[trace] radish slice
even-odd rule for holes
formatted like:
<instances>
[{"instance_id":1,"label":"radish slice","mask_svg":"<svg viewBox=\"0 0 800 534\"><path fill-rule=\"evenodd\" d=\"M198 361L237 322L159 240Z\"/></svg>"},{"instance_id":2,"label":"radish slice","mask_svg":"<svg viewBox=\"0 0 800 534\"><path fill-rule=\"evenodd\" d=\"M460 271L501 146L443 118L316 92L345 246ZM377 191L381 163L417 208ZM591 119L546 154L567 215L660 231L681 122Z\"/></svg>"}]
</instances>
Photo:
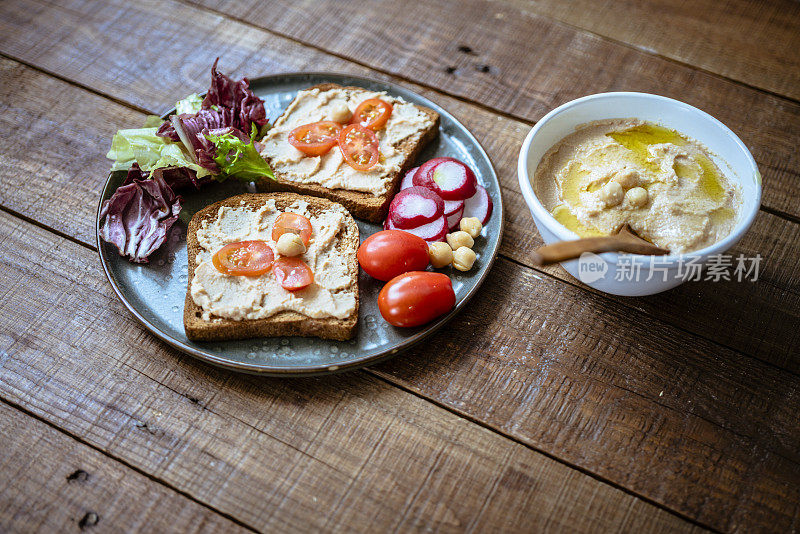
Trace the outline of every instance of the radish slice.
<instances>
[{"instance_id":1,"label":"radish slice","mask_svg":"<svg viewBox=\"0 0 800 534\"><path fill-rule=\"evenodd\" d=\"M422 164L412 178L414 185L425 187L430 189L440 194L439 186L432 180L431 175L434 168L439 164L446 161L451 161L458 162L454 158L442 157L436 157Z\"/></svg>"},{"instance_id":2,"label":"radish slice","mask_svg":"<svg viewBox=\"0 0 800 534\"><path fill-rule=\"evenodd\" d=\"M449 200L445 200L444 203L444 212L445 216L451 215L458 211L463 211L464 207L464 200L454 200L456 201Z\"/></svg>"},{"instance_id":3,"label":"radish slice","mask_svg":"<svg viewBox=\"0 0 800 534\"><path fill-rule=\"evenodd\" d=\"M413 178L415 185L427 187L438 193L444 200L463 200L472 196L475 192L477 180L472 170L461 161L451 158L436 158L422 165Z\"/></svg>"},{"instance_id":4,"label":"radish slice","mask_svg":"<svg viewBox=\"0 0 800 534\"><path fill-rule=\"evenodd\" d=\"M400 190L404 190L408 188L413 186L413 178L419 168L420 167L416 167L406 172L401 182Z\"/></svg>"},{"instance_id":5,"label":"radish slice","mask_svg":"<svg viewBox=\"0 0 800 534\"><path fill-rule=\"evenodd\" d=\"M458 161L453 158L445 157L438 157L427 161L417 168L418 169L415 175L414 185L428 186L426 181L426 183L422 183L423 180L427 180L427 176L434 167L440 163L446 161Z\"/></svg>"},{"instance_id":6,"label":"radish slice","mask_svg":"<svg viewBox=\"0 0 800 534\"><path fill-rule=\"evenodd\" d=\"M388 217L396 227L403 229L417 227L435 220L444 215L444 201L434 192L423 187L413 186L398 193L390 204Z\"/></svg>"},{"instance_id":7,"label":"radish slice","mask_svg":"<svg viewBox=\"0 0 800 534\"><path fill-rule=\"evenodd\" d=\"M477 217L483 225L488 221L492 213L493 207L493 203L487 191L482 185L478 184L477 189L474 195L465 201L463 217Z\"/></svg>"},{"instance_id":8,"label":"radish slice","mask_svg":"<svg viewBox=\"0 0 800 534\"><path fill-rule=\"evenodd\" d=\"M434 221L414 228L398 228L392 224L391 218L387 218L384 224L384 229L388 230L392 229L405 231L411 233L420 237L428 242L444 241L448 231L447 220L443 215Z\"/></svg>"},{"instance_id":9,"label":"radish slice","mask_svg":"<svg viewBox=\"0 0 800 534\"><path fill-rule=\"evenodd\" d=\"M462 207L458 210L449 215L446 215L448 226L451 231L458 228L463 215L464 209L462 203Z\"/></svg>"},{"instance_id":10,"label":"radish slice","mask_svg":"<svg viewBox=\"0 0 800 534\"><path fill-rule=\"evenodd\" d=\"M430 176L433 182L437 184L440 190L440 196L446 200L461 200L466 199L474 195L476 190L477 182L476 178L472 170L460 161L444 161L435 166L430 172Z\"/></svg>"}]
</instances>

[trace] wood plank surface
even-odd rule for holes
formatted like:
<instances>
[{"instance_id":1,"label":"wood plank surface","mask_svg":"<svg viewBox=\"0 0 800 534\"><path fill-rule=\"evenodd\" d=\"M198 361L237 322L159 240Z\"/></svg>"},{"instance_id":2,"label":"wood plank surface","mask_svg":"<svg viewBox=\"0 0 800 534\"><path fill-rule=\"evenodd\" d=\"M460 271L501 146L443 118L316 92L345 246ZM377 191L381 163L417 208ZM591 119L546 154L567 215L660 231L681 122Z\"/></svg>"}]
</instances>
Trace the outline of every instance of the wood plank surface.
<instances>
[{"instance_id":1,"label":"wood plank surface","mask_svg":"<svg viewBox=\"0 0 800 534\"><path fill-rule=\"evenodd\" d=\"M776 405L796 410L794 378L776 376L776 370L699 340L685 363L680 353L663 362L657 355L668 356L696 339L679 330L666 329L666 343L657 337L663 326L657 321L656 335L611 302L549 278L539 281L531 274L503 261L493 275L497 284L513 286L517 294L530 295L534 303L503 302L516 308L511 325L502 324L499 319L483 326L481 308L474 310L468 323L498 333L492 341L483 339L464 356L459 348L475 342L475 333L462 330L453 333L462 345L444 345L444 354L425 365L401 365L431 357L421 352L385 366L394 378L407 381L408 387L525 441L578 465L598 463L612 481L617 476L632 488L720 528L745 529L753 524L787 526L797 525L797 495L790 492L797 486L795 426L784 411L771 412ZM231 22L175 6L174 19L149 16L157 30L146 37L157 44L159 35L167 35L168 21L193 18L214 31L209 43L163 41L176 49L174 77L161 88L126 80L131 71L145 75L149 66L132 60L143 43L123 32L130 41L105 40L107 57L125 58L116 69L85 41L56 46L63 64L57 68L50 57L39 50L33 64L63 72L83 83L101 81L103 91L145 107L167 93L170 100L199 88L196 79L205 79L209 56L221 47L239 60L238 74L264 71L343 66L356 74L365 70ZM676 481L659 479L663 466L680 463L679 452L690 451L700 476L686 465ZM102 30L116 22L132 24L130 10L119 19L105 20L102 10L89 16L90 33L104 39ZM670 398L656 397L656 389L678 376L680 387ZM65 218L68 214L31 209L32 218ZM740 487L743 474L765 476L751 488ZM773 281L794 283L793 273L775 269ZM656 466L636 455L640 450L660 452ZM709 485L719 492L700 503L698 489ZM635 463L632 474L629 466L605 457L610 451ZM730 394L750 391L734 406L739 413L731 413ZM581 331L594 320L606 328L598 333ZM569 317L583 311L585 322L569 323ZM540 404L514 405L521 399L536 397ZM52 205L52 195L38 201L43 208ZM599 432L607 441L583 441ZM551 380L557 393L551 398L546 379ZM48 13L37 12L37 21L49 21ZM498 408L492 404L496 397L509 400ZM135 97L119 96L119 85ZM774 249L786 249L784 242L772 242ZM635 325L627 334L618 324ZM513 185L513 175L506 175L504 183ZM492 312L505 311L496 301ZM766 401L757 394L763 390L770 396ZM557 313L539 302L551 302ZM580 406L570 413L569 401ZM568 297L552 300L552 296L566 293ZM518 209L519 222L528 216ZM191 63L189 50L199 55ZM589 442L598 449L585 451ZM108 137L98 152L104 152ZM110 131L121 125L107 125ZM83 56L68 47L75 46Z\"/></svg>"},{"instance_id":2,"label":"wood plank surface","mask_svg":"<svg viewBox=\"0 0 800 534\"><path fill-rule=\"evenodd\" d=\"M0 457L0 532L74 532L86 530L104 532L223 532L230 533L251 532L236 523L114 460L84 444L0 401L0 447L4 453Z\"/></svg>"},{"instance_id":3,"label":"wood plank surface","mask_svg":"<svg viewBox=\"0 0 800 534\"><path fill-rule=\"evenodd\" d=\"M20 121L32 124L12 138L6 151L6 172L0 174L0 184L5 183L0 198L7 207L90 243L94 238L93 214L95 206L85 201L100 189L109 163L102 157L116 128L139 126L145 116L9 61L2 62L3 88L0 121L10 132ZM759 283L689 283L670 293L637 299L616 298L637 313L652 315L678 327L709 338L795 372L800 372L800 354L794 349L800 341L800 225L762 211L750 232L732 253L764 257ZM530 255L542 242L518 188L515 167L518 149L529 127L512 119L493 116L490 112L428 91L422 91L460 117L491 154L503 188L507 224L501 253L522 263L530 264ZM115 98L134 100L142 98L135 83L116 86L113 78L105 79L100 71L91 66L66 71L83 82L92 82L110 90ZM163 109L183 94L204 88L207 72L191 83L177 79L165 80L165 93L152 96L151 110ZM191 44L193 57L204 56L212 63L217 42ZM66 214L56 214L47 209L52 196L58 196L61 203L70 203ZM733 327L723 329L706 327L709 316L724 318ZM330 68L341 70L345 62L316 53L317 63L330 62ZM124 45L113 44L114 56L137 60ZM571 283L578 283L561 268L550 268L547 272ZM316 54L295 46L286 55L297 58ZM254 70L271 68L254 57L245 63ZM46 135L58 151L35 141ZM18 82L29 88L24 94L14 90ZM269 41L270 49L286 43ZM97 116L95 121L80 120L84 116ZM51 102L53 93L61 95L56 103ZM283 110L269 110L273 118ZM154 42L153 34L140 39ZM314 59L301 59L301 67ZM69 194L62 193L67 183ZM85 145L75 139L86 139Z\"/></svg>"},{"instance_id":4,"label":"wood plank surface","mask_svg":"<svg viewBox=\"0 0 800 534\"><path fill-rule=\"evenodd\" d=\"M792 0L705 0L688 2L681 0L651 0L644 2L633 0L582 0L567 2L555 0L510 0L508 13L530 12L547 16L633 46L773 92L800 100L800 4Z\"/></svg>"},{"instance_id":5,"label":"wood plank surface","mask_svg":"<svg viewBox=\"0 0 800 534\"><path fill-rule=\"evenodd\" d=\"M686 521L360 371L342 375L305 379L265 379L214 369L174 351L140 328L117 300L96 265L96 252L0 211L0 287L4 288L0 305L0 395L94 446L258 530L289 532L328 531L362 532L397 531L485 532L490 530L653 531L699 530Z\"/></svg>"},{"instance_id":6,"label":"wood plank surface","mask_svg":"<svg viewBox=\"0 0 800 534\"><path fill-rule=\"evenodd\" d=\"M716 487L748 468L753 480L761 480L758 499L791 485L797 478L795 435L780 427L791 418L797 376L782 376L778 371L662 324L650 328L609 299L547 277L539 279L505 260L495 268L485 288L458 322L459 327L433 341L441 354L434 358L423 349L380 368L384 377L402 384L532 445L630 487L689 514L698 514L719 521L732 506L747 508L742 488L725 483L723 492L698 502L698 493L680 494L687 487ZM17 180L0 189L16 192L5 200L22 207L26 216L54 225L75 239L91 233L93 205L83 206L80 199L99 190L103 174L91 166L105 164L91 157L85 170L73 169L77 176L94 174L95 185L72 184L67 176L50 179L61 187L51 189L38 173L14 172L24 166L23 156L13 156L21 161L6 168L1 176ZM54 125L61 106L89 114L93 108L104 109L111 116L118 107L122 118L136 114L78 89L7 61L4 66L28 86L27 101L44 103L46 94L58 93L62 98L52 106L53 116L42 114L43 123ZM60 125L52 128L50 140L74 162L103 134L91 129L87 147L77 142L70 150ZM62 194L58 203L42 201L50 210L28 210L24 207L34 200L16 193L43 188L44 200L64 191L78 190L80 194ZM798 512L778 506L778 511L758 505L763 514L785 514L786 521ZM769 390L770 401L732 392ZM659 480L660 470L675 470L679 482ZM642 448L660 454L642 466L639 460ZM761 466L748 454L755 449L770 462ZM600 328L597 334L582 331L592 323ZM11 109L24 104L9 94ZM35 187L19 187L26 176ZM681 380L670 390L670 382L676 374ZM780 406L787 412L766 414ZM782 495L779 500L792 503L791 496ZM663 361L659 354L678 356ZM111 130L115 129L113 121L102 127ZM680 355L682 346L695 347ZM83 123L81 128L94 128L93 123ZM710 362L703 354L717 354Z\"/></svg>"},{"instance_id":7,"label":"wood plank surface","mask_svg":"<svg viewBox=\"0 0 800 534\"><path fill-rule=\"evenodd\" d=\"M520 11L502 1L463 0L455 3L444 0L393 2L370 1L343 3L332 0L284 0L266 3L255 0L197 0L206 7L315 46L370 67L488 106L527 121L535 121L558 105L584 95L608 91L643 91L672 97L703 109L729 126L751 150L764 177L763 205L800 218L800 153L795 144L800 137L800 103L783 99L553 21L546 17ZM26 55L35 56L38 52L25 45ZM786 64L786 70L798 77L798 70ZM798 47L782 44L777 45L793 52ZM325 13L325 17L309 16L310 12Z\"/></svg>"}]
</instances>

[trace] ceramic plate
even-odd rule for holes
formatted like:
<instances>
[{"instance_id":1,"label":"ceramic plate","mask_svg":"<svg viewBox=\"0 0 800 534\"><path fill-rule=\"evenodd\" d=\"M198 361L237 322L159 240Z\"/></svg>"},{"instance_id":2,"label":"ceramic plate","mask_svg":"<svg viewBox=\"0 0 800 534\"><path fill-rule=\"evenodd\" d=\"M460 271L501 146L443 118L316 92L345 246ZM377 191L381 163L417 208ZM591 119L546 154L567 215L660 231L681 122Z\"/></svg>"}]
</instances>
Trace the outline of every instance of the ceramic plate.
<instances>
[{"instance_id":1,"label":"ceramic plate","mask_svg":"<svg viewBox=\"0 0 800 534\"><path fill-rule=\"evenodd\" d=\"M210 204L247 191L247 186L234 180L208 187L200 192L183 194L185 202L179 219L170 230L166 243L152 255L148 264L133 264L118 255L115 247L98 239L98 248L103 268L116 294L139 321L155 335L170 345L190 355L215 365L240 371L268 375L304 375L330 373L369 365L397 354L426 338L453 318L477 290L486 277L499 248L503 227L503 208L498 180L488 156L470 132L449 113L433 102L407 89L390 83L345 75L325 73L299 73L262 77L251 80L251 89L264 100L270 123L277 118L300 90L321 83L359 86L370 90L381 91L436 110L441 116L440 135L426 147L419 158L419 163L440 155L460 159L472 167L494 201L493 215L475 244L478 260L471 271L462 273L449 268L442 271L451 277L457 300L455 310L438 320L423 327L408 329L394 328L384 321L377 308L377 296L383 284L362 273L359 278L360 304L357 334L353 340L343 342L297 337L260 338L225 342L194 342L187 339L183 326L183 309L188 280L187 265L186 232L189 220L199 210ZM124 171L111 174L102 192L100 203L111 196L124 179ZM361 240L382 229L379 225L358 221Z\"/></svg>"}]
</instances>

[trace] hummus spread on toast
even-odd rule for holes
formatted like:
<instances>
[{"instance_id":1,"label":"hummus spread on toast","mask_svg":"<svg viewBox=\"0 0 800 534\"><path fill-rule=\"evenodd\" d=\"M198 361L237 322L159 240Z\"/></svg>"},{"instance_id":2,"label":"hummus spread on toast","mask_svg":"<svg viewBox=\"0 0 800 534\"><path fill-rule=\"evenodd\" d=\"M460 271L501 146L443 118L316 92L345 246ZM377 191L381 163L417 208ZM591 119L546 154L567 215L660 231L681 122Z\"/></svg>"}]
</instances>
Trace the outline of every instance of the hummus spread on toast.
<instances>
[{"instance_id":1,"label":"hummus spread on toast","mask_svg":"<svg viewBox=\"0 0 800 534\"><path fill-rule=\"evenodd\" d=\"M375 92L337 87L323 91L312 89L301 91L284 113L274 124L262 141L261 155L269 162L274 172L291 181L321 185L327 188L366 192L378 196L387 192L391 185L391 176L399 170L407 155L397 147L406 139L431 127L434 120L418 107L401 99L389 96L384 92ZM360 103L371 98L379 98L393 105L392 112L385 127L376 132L381 157L378 163L367 171L357 171L346 163L337 146L321 156L309 157L288 142L289 133L298 126L325 120L346 123Z\"/></svg>"},{"instance_id":2,"label":"hummus spread on toast","mask_svg":"<svg viewBox=\"0 0 800 534\"><path fill-rule=\"evenodd\" d=\"M201 249L196 258L196 267L190 286L191 296L194 302L203 309L202 320L212 320L216 317L237 320L263 319L282 311L293 311L312 318L331 318L343 319L352 315L356 307L356 275L348 270L347 255L336 249L347 212L342 207L333 207L321 213L313 214L309 211L307 202L299 200L284 210L303 215L310 220L313 230L307 251L299 257L314 271L314 282L306 288L290 292L280 285L271 270L262 275L253 277L226 275L217 270L212 263L212 256L226 244L248 240L262 240L268 243L277 257L276 245L271 236L274 221L281 212L276 208L275 199L269 199L259 208L243 205L236 207L221 206L214 220L204 220L196 234Z\"/></svg>"},{"instance_id":3,"label":"hummus spread on toast","mask_svg":"<svg viewBox=\"0 0 800 534\"><path fill-rule=\"evenodd\" d=\"M548 150L537 167L534 178L534 191L544 205L562 224L582 237L613 234L626 222L640 236L674 253L685 253L707 247L729 235L734 227L741 204L740 188L731 182L713 161L708 149L699 143L676 132L655 124L635 119L615 119L593 122L582 126Z\"/></svg>"}]
</instances>

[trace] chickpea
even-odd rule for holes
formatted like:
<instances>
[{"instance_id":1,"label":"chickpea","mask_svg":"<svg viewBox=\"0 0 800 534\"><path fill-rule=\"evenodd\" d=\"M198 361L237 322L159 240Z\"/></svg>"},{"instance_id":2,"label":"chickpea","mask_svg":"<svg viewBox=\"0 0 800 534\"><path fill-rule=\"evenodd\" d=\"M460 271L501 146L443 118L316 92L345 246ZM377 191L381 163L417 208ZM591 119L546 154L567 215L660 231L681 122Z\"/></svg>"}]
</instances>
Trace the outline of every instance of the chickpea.
<instances>
[{"instance_id":1,"label":"chickpea","mask_svg":"<svg viewBox=\"0 0 800 534\"><path fill-rule=\"evenodd\" d=\"M626 190L636 186L639 181L639 173L635 170L626 169L616 173L611 181L618 183Z\"/></svg>"},{"instance_id":2,"label":"chickpea","mask_svg":"<svg viewBox=\"0 0 800 534\"><path fill-rule=\"evenodd\" d=\"M465 231L461 230L453 233L447 234L446 238L447 242L454 251L461 247L471 248L474 244L474 240L470 234Z\"/></svg>"},{"instance_id":3,"label":"chickpea","mask_svg":"<svg viewBox=\"0 0 800 534\"><path fill-rule=\"evenodd\" d=\"M307 249L302 239L298 234L292 233L284 233L279 238L276 244L276 248L279 254L286 256L296 256L305 253Z\"/></svg>"},{"instance_id":4,"label":"chickpea","mask_svg":"<svg viewBox=\"0 0 800 534\"><path fill-rule=\"evenodd\" d=\"M476 238L479 236L482 229L482 225L479 219L475 217L470 217L466 218L462 218L459 225L461 230L469 234L472 238Z\"/></svg>"},{"instance_id":5,"label":"chickpea","mask_svg":"<svg viewBox=\"0 0 800 534\"><path fill-rule=\"evenodd\" d=\"M622 187L618 182L610 181L603 186L600 191L600 199L604 201L607 207L615 206L622 202L624 196L624 192Z\"/></svg>"},{"instance_id":6,"label":"chickpea","mask_svg":"<svg viewBox=\"0 0 800 534\"><path fill-rule=\"evenodd\" d=\"M453 267L460 271L467 271L471 269L477 258L476 254L474 251L467 247L462 246L453 252Z\"/></svg>"},{"instance_id":7,"label":"chickpea","mask_svg":"<svg viewBox=\"0 0 800 534\"><path fill-rule=\"evenodd\" d=\"M340 123L344 123L350 120L352 114L347 105L343 102L335 102L331 104L330 115L330 120Z\"/></svg>"},{"instance_id":8,"label":"chickpea","mask_svg":"<svg viewBox=\"0 0 800 534\"><path fill-rule=\"evenodd\" d=\"M646 205L648 201L648 194L647 190L641 187L634 187L627 191L625 196L627 199L629 204L634 207L642 207Z\"/></svg>"},{"instance_id":9,"label":"chickpea","mask_svg":"<svg viewBox=\"0 0 800 534\"><path fill-rule=\"evenodd\" d=\"M428 253L431 264L434 268L442 268L453 262L453 252L451 248L447 243L441 242L434 242L429 245Z\"/></svg>"}]
</instances>

